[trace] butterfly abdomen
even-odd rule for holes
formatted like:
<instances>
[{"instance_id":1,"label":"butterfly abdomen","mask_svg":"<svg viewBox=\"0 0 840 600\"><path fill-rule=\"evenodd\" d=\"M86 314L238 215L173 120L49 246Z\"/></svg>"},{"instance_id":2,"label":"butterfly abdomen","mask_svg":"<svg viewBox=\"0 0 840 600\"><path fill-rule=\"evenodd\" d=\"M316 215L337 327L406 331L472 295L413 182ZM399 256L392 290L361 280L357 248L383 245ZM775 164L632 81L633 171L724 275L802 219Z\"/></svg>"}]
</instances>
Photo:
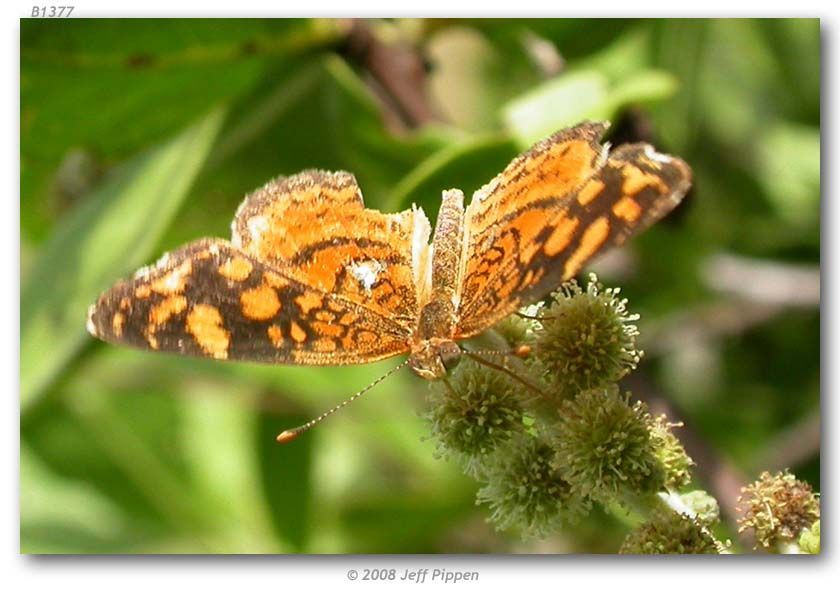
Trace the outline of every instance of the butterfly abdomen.
<instances>
[{"instance_id":1,"label":"butterfly abdomen","mask_svg":"<svg viewBox=\"0 0 840 600\"><path fill-rule=\"evenodd\" d=\"M451 189L443 192L443 199L433 236L432 275L431 288L428 302L421 308L417 330L417 338L423 340L434 337L451 338L457 321L457 299L460 286L460 269L463 241L464 195L461 190Z\"/></svg>"}]
</instances>

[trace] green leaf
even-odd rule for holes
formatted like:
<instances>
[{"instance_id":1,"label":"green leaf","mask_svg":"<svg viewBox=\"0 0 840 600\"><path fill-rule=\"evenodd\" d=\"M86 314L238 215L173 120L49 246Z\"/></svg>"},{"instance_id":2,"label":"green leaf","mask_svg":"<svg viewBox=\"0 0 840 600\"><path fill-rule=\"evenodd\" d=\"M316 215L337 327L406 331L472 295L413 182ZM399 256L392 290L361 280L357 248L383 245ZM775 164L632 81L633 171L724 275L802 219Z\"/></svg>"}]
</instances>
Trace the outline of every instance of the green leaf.
<instances>
[{"instance_id":1,"label":"green leaf","mask_svg":"<svg viewBox=\"0 0 840 600\"><path fill-rule=\"evenodd\" d=\"M140 150L170 137L216 105L232 103L267 81L276 81L277 70L296 64L303 55L333 43L342 32L342 25L337 20L261 19L204 19L64 20L34 19L21 22L21 121L22 193L21 226L25 238L42 240L62 212L67 201L55 171L73 156L72 152L84 151L96 165L108 166L126 159Z\"/></svg>"},{"instance_id":2,"label":"green leaf","mask_svg":"<svg viewBox=\"0 0 840 600\"><path fill-rule=\"evenodd\" d=\"M20 449L21 553L80 552L91 551L108 552L114 548L107 541L113 532L126 529L126 515L118 507L89 484L64 477L53 471L24 441Z\"/></svg>"},{"instance_id":3,"label":"green leaf","mask_svg":"<svg viewBox=\"0 0 840 600\"><path fill-rule=\"evenodd\" d=\"M88 339L85 329L85 309L113 281L148 258L164 229L168 226L210 151L223 120L224 111L216 109L173 140L133 160L89 196L76 211L60 226L41 252L21 292L21 400L23 410L32 404Z\"/></svg>"},{"instance_id":4,"label":"green leaf","mask_svg":"<svg viewBox=\"0 0 840 600\"><path fill-rule=\"evenodd\" d=\"M662 71L645 69L612 84L606 75L596 70L586 70L571 72L555 78L519 97L503 107L504 120L522 149L560 129L571 126L585 119L598 120L612 119L622 107L629 104L651 102L666 98L675 92L678 84L673 77Z\"/></svg>"},{"instance_id":5,"label":"green leaf","mask_svg":"<svg viewBox=\"0 0 840 600\"><path fill-rule=\"evenodd\" d=\"M517 149L508 135L495 134L476 137L459 143L451 144L431 155L403 178L393 189L386 206L389 211L401 210L414 204L423 207L430 220L434 223L440 204L442 190L456 187L463 190L467 199L478 189L499 173L516 154Z\"/></svg>"},{"instance_id":6,"label":"green leaf","mask_svg":"<svg viewBox=\"0 0 840 600\"><path fill-rule=\"evenodd\" d=\"M756 145L758 166L757 175L769 198L780 215L788 222L799 227L816 226L819 221L820 187L820 132L818 128L799 125L780 121L764 130Z\"/></svg>"},{"instance_id":7,"label":"green leaf","mask_svg":"<svg viewBox=\"0 0 840 600\"><path fill-rule=\"evenodd\" d=\"M258 459L263 491L273 525L278 537L298 551L306 551L312 520L311 512L313 489L311 479L314 443L312 434L303 436L291 444L279 446L274 439L279 432L299 425L307 419L302 414L282 415L263 413L260 417L253 441Z\"/></svg>"},{"instance_id":8,"label":"green leaf","mask_svg":"<svg viewBox=\"0 0 840 600\"><path fill-rule=\"evenodd\" d=\"M503 107L504 120L516 139L520 147L524 148L559 129L570 126L586 118L603 119L609 116L602 111L608 100L609 84L607 77L596 71L580 71L559 76L515 99Z\"/></svg>"}]
</instances>

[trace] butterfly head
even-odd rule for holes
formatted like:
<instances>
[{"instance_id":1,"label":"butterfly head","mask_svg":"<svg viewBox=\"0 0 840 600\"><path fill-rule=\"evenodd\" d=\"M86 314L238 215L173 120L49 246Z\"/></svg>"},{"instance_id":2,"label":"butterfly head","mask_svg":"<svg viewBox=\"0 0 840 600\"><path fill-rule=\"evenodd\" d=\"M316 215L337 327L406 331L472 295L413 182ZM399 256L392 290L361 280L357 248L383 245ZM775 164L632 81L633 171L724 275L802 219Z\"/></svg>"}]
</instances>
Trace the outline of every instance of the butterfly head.
<instances>
[{"instance_id":1,"label":"butterfly head","mask_svg":"<svg viewBox=\"0 0 840 600\"><path fill-rule=\"evenodd\" d=\"M439 338L433 338L420 341L412 350L408 363L410 368L418 375L423 378L429 380L441 379L458 364L462 353L461 348L451 340Z\"/></svg>"}]
</instances>

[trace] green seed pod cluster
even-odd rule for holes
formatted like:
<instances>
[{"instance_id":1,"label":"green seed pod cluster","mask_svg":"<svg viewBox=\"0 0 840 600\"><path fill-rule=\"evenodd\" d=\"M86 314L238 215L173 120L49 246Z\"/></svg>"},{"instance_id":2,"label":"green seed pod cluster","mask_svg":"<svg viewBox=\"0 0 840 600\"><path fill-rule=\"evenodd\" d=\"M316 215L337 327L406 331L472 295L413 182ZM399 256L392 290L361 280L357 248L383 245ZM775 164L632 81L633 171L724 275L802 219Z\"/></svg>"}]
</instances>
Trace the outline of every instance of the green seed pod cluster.
<instances>
[{"instance_id":1,"label":"green seed pod cluster","mask_svg":"<svg viewBox=\"0 0 840 600\"><path fill-rule=\"evenodd\" d=\"M660 493L667 489L672 494L689 483L692 463L664 417L652 418L643 402L634 402L618 388L618 381L637 365L642 354L635 346L638 329L617 289L604 288L593 275L584 289L574 281L563 285L550 305L529 307L503 320L496 328L497 340L504 340L514 356L490 359L491 354L467 356L446 380L430 384L430 409L427 414L440 456L452 458L481 485L476 501L489 507L490 519L499 529L516 529L525 537L543 537L589 513L593 503L646 512L660 510ZM712 537L696 528L717 518L711 505L696 497L697 511L680 504L691 517L656 516L641 533L636 549L671 551L679 547L716 550ZM671 545L655 539L670 527L677 536Z\"/></svg>"},{"instance_id":2,"label":"green seed pod cluster","mask_svg":"<svg viewBox=\"0 0 840 600\"><path fill-rule=\"evenodd\" d=\"M522 344L533 344L534 340L534 329L537 324L535 321L524 318L516 314L512 314L501 321L493 328L513 349Z\"/></svg>"},{"instance_id":3,"label":"green seed pod cluster","mask_svg":"<svg viewBox=\"0 0 840 600\"><path fill-rule=\"evenodd\" d=\"M720 516L720 509L717 500L706 492L702 490L697 490L680 495L680 501L694 513L701 522L710 527L719 522Z\"/></svg>"}]
</instances>

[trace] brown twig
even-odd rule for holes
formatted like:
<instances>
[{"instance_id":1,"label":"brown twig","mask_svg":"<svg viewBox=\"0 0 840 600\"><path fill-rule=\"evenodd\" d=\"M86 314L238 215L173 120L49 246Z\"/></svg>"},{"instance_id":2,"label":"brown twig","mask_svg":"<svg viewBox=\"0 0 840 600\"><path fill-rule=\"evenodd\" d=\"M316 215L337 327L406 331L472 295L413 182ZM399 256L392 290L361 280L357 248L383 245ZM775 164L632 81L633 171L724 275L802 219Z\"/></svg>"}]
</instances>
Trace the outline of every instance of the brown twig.
<instances>
[{"instance_id":1,"label":"brown twig","mask_svg":"<svg viewBox=\"0 0 840 600\"><path fill-rule=\"evenodd\" d=\"M382 103L385 112L384 116L387 124L399 129L410 129L418 127L435 119L427 97L426 74L426 65L419 50L403 39L384 41L371 26L371 22L363 19L354 19L346 43L345 56L358 65L369 75L367 81Z\"/></svg>"},{"instance_id":2,"label":"brown twig","mask_svg":"<svg viewBox=\"0 0 840 600\"><path fill-rule=\"evenodd\" d=\"M701 274L707 286L723 295L721 299L670 316L646 327L640 343L649 355L665 354L690 344L741 334L777 317L786 311L797 310L820 310L820 270L816 267L788 264L776 261L758 260L724 253L711 256L701 267Z\"/></svg>"}]
</instances>

